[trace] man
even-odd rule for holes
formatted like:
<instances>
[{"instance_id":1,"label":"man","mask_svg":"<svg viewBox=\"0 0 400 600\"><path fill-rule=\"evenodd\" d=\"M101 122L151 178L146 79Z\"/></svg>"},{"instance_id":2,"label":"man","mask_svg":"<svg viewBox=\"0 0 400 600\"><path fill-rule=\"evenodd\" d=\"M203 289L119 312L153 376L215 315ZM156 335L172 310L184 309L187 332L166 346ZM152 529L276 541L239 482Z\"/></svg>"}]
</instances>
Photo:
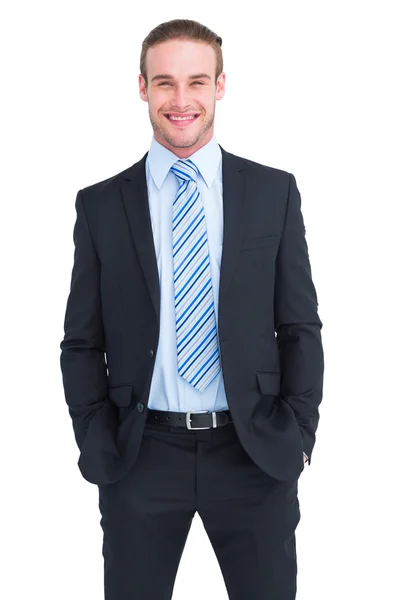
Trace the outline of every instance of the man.
<instances>
[{"instance_id":1,"label":"man","mask_svg":"<svg viewBox=\"0 0 400 600\"><path fill-rule=\"evenodd\" d=\"M176 20L157 26L143 42L139 78L140 97L147 103L154 134L149 151L136 164L115 176L79 191L76 199L75 254L61 357L64 390L80 452L78 463L83 476L99 487L106 600L170 600L177 570L194 514L199 514L217 555L230 600L294 600L296 593L296 559L295 530L299 520L298 479L313 450L322 394L324 363L316 292L312 280L299 193L293 175L231 154L217 144L214 133L215 102L224 96L225 76L222 63L221 38L196 21ZM192 584L203 574L199 566Z\"/></svg>"}]
</instances>

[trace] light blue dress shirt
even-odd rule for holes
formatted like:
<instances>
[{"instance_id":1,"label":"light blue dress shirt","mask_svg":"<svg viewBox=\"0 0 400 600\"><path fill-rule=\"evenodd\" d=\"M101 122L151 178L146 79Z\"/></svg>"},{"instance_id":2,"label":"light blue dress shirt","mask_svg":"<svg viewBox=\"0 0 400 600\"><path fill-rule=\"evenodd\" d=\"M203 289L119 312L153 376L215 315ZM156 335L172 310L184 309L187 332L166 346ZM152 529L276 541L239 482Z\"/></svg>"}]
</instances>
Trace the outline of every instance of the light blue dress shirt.
<instances>
[{"instance_id":1,"label":"light blue dress shirt","mask_svg":"<svg viewBox=\"0 0 400 600\"><path fill-rule=\"evenodd\" d=\"M149 397L148 408L182 412L203 410L216 411L229 410L221 371L202 393L178 375L176 342L172 245L172 210L179 184L178 179L169 169L180 158L153 138L146 160L146 174L150 213L159 277L161 302L160 309L160 333ZM197 184L204 206L208 240L216 321L218 325L218 302L220 269L223 235L222 164L222 153L214 135L208 143L189 157L199 169Z\"/></svg>"}]
</instances>

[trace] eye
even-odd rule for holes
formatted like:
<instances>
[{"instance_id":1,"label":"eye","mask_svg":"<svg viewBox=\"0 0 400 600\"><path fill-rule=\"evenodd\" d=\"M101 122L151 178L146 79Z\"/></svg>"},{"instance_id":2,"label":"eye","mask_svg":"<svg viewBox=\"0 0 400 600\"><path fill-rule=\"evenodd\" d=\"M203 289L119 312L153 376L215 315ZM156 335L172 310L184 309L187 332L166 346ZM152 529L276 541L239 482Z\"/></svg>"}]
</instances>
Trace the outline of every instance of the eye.
<instances>
[{"instance_id":1,"label":"eye","mask_svg":"<svg viewBox=\"0 0 400 600\"><path fill-rule=\"evenodd\" d=\"M197 81L196 82L192 82L198 84L203 85L203 82Z\"/></svg>"},{"instance_id":2,"label":"eye","mask_svg":"<svg viewBox=\"0 0 400 600\"><path fill-rule=\"evenodd\" d=\"M159 84L161 86L166 84L169 85L169 82L166 81Z\"/></svg>"}]
</instances>

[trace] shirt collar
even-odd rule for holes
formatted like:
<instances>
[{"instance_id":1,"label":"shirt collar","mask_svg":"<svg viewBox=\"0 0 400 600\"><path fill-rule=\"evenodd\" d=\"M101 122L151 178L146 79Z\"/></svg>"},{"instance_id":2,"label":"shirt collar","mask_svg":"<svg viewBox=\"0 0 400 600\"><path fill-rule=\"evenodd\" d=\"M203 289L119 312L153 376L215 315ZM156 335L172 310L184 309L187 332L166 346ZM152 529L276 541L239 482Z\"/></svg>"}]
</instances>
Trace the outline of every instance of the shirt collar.
<instances>
[{"instance_id":1,"label":"shirt collar","mask_svg":"<svg viewBox=\"0 0 400 600\"><path fill-rule=\"evenodd\" d=\"M210 188L216 175L222 156L221 151L214 134L210 141L201 148L195 152L189 157L196 165L208 188ZM147 159L150 173L157 188L160 189L170 169L179 157L172 152L157 141L153 135Z\"/></svg>"}]
</instances>

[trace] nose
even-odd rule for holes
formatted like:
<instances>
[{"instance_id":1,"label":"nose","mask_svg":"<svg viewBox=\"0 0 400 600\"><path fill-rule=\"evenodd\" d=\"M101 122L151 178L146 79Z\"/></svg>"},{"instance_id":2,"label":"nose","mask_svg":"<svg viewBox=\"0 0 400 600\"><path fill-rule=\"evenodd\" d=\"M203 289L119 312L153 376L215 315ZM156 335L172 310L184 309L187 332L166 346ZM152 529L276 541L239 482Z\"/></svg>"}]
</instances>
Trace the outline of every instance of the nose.
<instances>
[{"instance_id":1,"label":"nose","mask_svg":"<svg viewBox=\"0 0 400 600\"><path fill-rule=\"evenodd\" d=\"M181 110L185 109L186 107L190 106L190 103L188 103L187 98L188 94L186 89L184 85L177 85L175 88L175 92L173 95L173 102L175 106Z\"/></svg>"}]
</instances>

